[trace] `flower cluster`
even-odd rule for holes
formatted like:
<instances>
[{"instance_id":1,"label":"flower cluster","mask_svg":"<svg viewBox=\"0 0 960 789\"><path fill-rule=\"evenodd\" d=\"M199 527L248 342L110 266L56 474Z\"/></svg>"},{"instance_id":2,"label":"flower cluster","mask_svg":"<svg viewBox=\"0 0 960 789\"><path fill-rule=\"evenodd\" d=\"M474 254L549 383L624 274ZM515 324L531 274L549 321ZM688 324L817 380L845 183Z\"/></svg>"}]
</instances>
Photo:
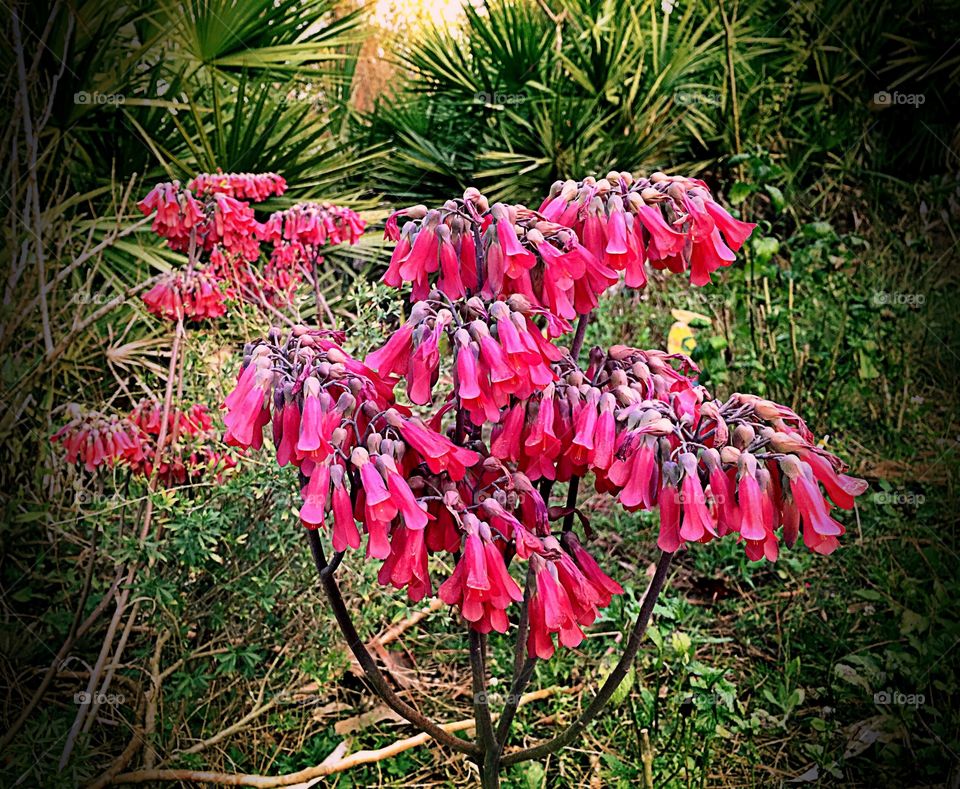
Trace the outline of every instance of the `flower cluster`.
<instances>
[{"instance_id":1,"label":"flower cluster","mask_svg":"<svg viewBox=\"0 0 960 789\"><path fill-rule=\"evenodd\" d=\"M163 405L152 398L144 398L135 405L129 419L140 431L140 457L128 459L129 464L134 473L149 479L155 472L163 486L173 486L198 481L208 473L213 473L218 480L222 478L223 471L237 467L236 457L223 451L207 407L202 404L194 404L185 410L173 407L168 415L167 426L163 431ZM162 432L164 436L163 447L157 447Z\"/></svg>"},{"instance_id":2,"label":"flower cluster","mask_svg":"<svg viewBox=\"0 0 960 789\"><path fill-rule=\"evenodd\" d=\"M70 420L51 437L51 442L62 444L68 464L81 462L89 473L104 465L112 465L130 459L142 457L138 428L128 420L113 414L107 415L97 411L83 409L78 404L70 403L66 407Z\"/></svg>"},{"instance_id":3,"label":"flower cluster","mask_svg":"<svg viewBox=\"0 0 960 789\"><path fill-rule=\"evenodd\" d=\"M162 317L198 320L224 315L224 296L242 300L263 301L276 306L289 303L304 274L322 262L321 249L334 244L357 244L366 224L354 211L327 203L301 203L270 215L265 223L258 220L251 204L285 192L287 182L278 174L229 174L219 173L197 175L185 188L177 181L158 184L138 205L144 214L154 216L152 228L172 249L192 255L189 270L168 274L144 298L152 312ZM261 259L264 244L269 245L262 271L252 265ZM208 262L200 264L200 256L206 256Z\"/></svg>"},{"instance_id":4,"label":"flower cluster","mask_svg":"<svg viewBox=\"0 0 960 789\"><path fill-rule=\"evenodd\" d=\"M260 448L270 424L278 464L298 466L302 500L300 518L308 529L328 528L337 553L365 546L366 557L383 561L377 578L418 600L435 589L430 554L449 553L453 568L435 590L475 630L506 632L514 603L526 605L529 655L546 659L559 645L574 646L622 587L602 570L575 532L575 484L591 476L597 493L612 496L628 511L660 508L659 546L667 552L732 534L752 560L777 558L781 542L792 545L802 532L807 547L823 555L835 549L844 528L831 514L834 507L851 508L866 483L845 474L840 460L820 447L797 413L765 399L741 394L719 401L698 383L698 369L688 357L621 346L591 349L585 369L578 364L580 333L570 353L553 342L596 306L598 295L624 273L628 285L643 285L646 264L689 274L700 285L741 246L754 226L729 217L699 180L655 174L646 180L612 172L605 179L559 184L538 210L490 203L474 188L436 210L417 205L391 215L384 232L397 243L383 280L392 286L412 285L410 317L361 363L341 348L342 337L300 326L247 347L237 385L226 401L227 442ZM568 506L551 508L548 502L555 482L570 483ZM410 408L397 402L395 391L402 381ZM439 401L433 413L416 412Z\"/></svg>"},{"instance_id":5,"label":"flower cluster","mask_svg":"<svg viewBox=\"0 0 960 789\"><path fill-rule=\"evenodd\" d=\"M285 210L273 213L258 231L258 238L274 244L274 255L293 256L299 262L311 260L320 248L332 244L356 244L365 230L367 224L357 213L348 208L325 203L299 203Z\"/></svg>"},{"instance_id":6,"label":"flower cluster","mask_svg":"<svg viewBox=\"0 0 960 789\"><path fill-rule=\"evenodd\" d=\"M550 364L561 359L561 351L546 339L533 319L544 310L535 310L524 297L515 294L502 301L486 302L478 297L472 297L455 313L446 307L441 292L435 292L435 297L415 304L409 319L384 346L366 357L365 363L395 383L396 376L405 378L408 398L415 404L426 405L431 402L433 388L439 377L441 339L445 336L455 351L454 392L475 426L499 421L501 409L507 405L511 397L526 399L556 378Z\"/></svg>"},{"instance_id":7,"label":"flower cluster","mask_svg":"<svg viewBox=\"0 0 960 789\"><path fill-rule=\"evenodd\" d=\"M196 176L187 184L187 189L194 194L207 196L217 194L223 194L241 200L249 200L255 202L261 202L272 196L280 196L286 191L287 185L283 177L275 173L254 174L250 173L223 173L219 170L215 173L204 173Z\"/></svg>"},{"instance_id":8,"label":"flower cluster","mask_svg":"<svg viewBox=\"0 0 960 789\"><path fill-rule=\"evenodd\" d=\"M650 178L635 178L629 173L610 172L605 179L557 182L538 210L498 203L492 206L475 188L433 210L421 205L394 212L386 223L385 236L397 242L383 281L392 287L411 282L413 301L423 300L434 285L452 300L479 293L490 299L519 293L563 322L593 311L603 290L619 281L621 271L629 287L644 287L647 280L645 264L679 273L688 271L693 285L705 285L714 270L730 264L755 225L734 219L715 201L703 181L655 172Z\"/></svg>"},{"instance_id":9,"label":"flower cluster","mask_svg":"<svg viewBox=\"0 0 960 789\"><path fill-rule=\"evenodd\" d=\"M203 251L209 252L218 245L244 256L246 260L255 261L260 253L258 240L255 235L257 223L253 209L248 203L219 191L215 191L198 199L189 189L183 189L178 181L160 183L137 205L145 215L154 214L153 232L166 240L171 249L187 253Z\"/></svg>"},{"instance_id":10,"label":"flower cluster","mask_svg":"<svg viewBox=\"0 0 960 789\"><path fill-rule=\"evenodd\" d=\"M548 311L554 317L553 336L570 327L568 322L596 307L598 294L617 281L618 275L581 245L575 232L556 223L545 221L539 214L524 207L499 203L489 206L486 198L475 189L467 189L463 198L447 201L442 208L429 210L421 205L395 212L386 223L386 236L398 242L382 281L396 288L405 282L412 283L412 300L424 300L434 285L447 297L454 300L477 293L491 300L517 293L526 298L532 307Z\"/></svg>"},{"instance_id":11,"label":"flower cluster","mask_svg":"<svg viewBox=\"0 0 960 789\"><path fill-rule=\"evenodd\" d=\"M133 474L149 479L155 472L163 486L171 486L196 481L211 471L219 477L222 472L237 465L236 459L223 451L207 408L201 404L194 404L185 411L175 408L170 410L166 431L162 428L163 406L153 399L145 398L138 402L128 416L82 410L77 404L70 404L67 409L72 419L51 437L53 442L62 444L68 463L82 462L86 470L91 472L103 465L121 465L130 469ZM162 449L157 450L161 433L165 435Z\"/></svg>"},{"instance_id":12,"label":"flower cluster","mask_svg":"<svg viewBox=\"0 0 960 789\"><path fill-rule=\"evenodd\" d=\"M224 315L226 311L225 294L220 285L220 281L213 272L208 270L184 269L185 270L166 272L142 298L149 311L159 317L174 320L181 318L191 321L199 321Z\"/></svg>"},{"instance_id":13,"label":"flower cluster","mask_svg":"<svg viewBox=\"0 0 960 789\"><path fill-rule=\"evenodd\" d=\"M433 590L428 554L444 551L459 557L452 574L436 588L440 598L457 607L471 626L482 632L508 630L508 606L523 599L523 592L508 570L513 557L530 562L531 578L536 578L531 614L537 636L530 643L531 654L546 654L553 634L568 645L620 589L578 543L567 552L551 534L547 504L528 476L490 456L480 439L456 442L441 429L450 405L425 422L393 401L394 371L406 373L414 351L405 340L386 353L372 354L379 370L374 370L370 356L362 363L349 356L325 332L298 327L283 338L278 331L246 350L243 370L225 405L228 444L262 446L264 429L270 424L278 463L299 466L302 498L301 519L308 528L330 527L335 551L361 547L360 522L366 535L366 556L384 561L378 577L383 584L406 589L410 600L418 600ZM460 351L482 355L491 342L529 358L527 369L543 367L536 382L511 387L504 397L527 396L555 376L550 359L533 353L545 340L523 312L514 312L508 302L494 302L486 312L478 298L456 315L421 304L415 308L418 320L403 335L444 331L476 333ZM500 320L515 330L506 341L502 330L495 341L487 328L455 328L468 315L481 316L497 330ZM525 334L539 337L526 346L518 339ZM422 398L430 400L430 375ZM503 361L521 368L520 361Z\"/></svg>"},{"instance_id":14,"label":"flower cluster","mask_svg":"<svg viewBox=\"0 0 960 789\"><path fill-rule=\"evenodd\" d=\"M586 178L582 181L556 182L538 212L546 219L574 229L585 247L608 267L624 272L626 286L641 288L646 285L645 264L648 260L653 268L679 273L689 272L691 284L701 286L708 283L713 272L732 263L735 255L757 225L735 219L714 200L708 186L702 180L656 172L648 178L635 178L628 172L611 172L603 179Z\"/></svg>"}]
</instances>

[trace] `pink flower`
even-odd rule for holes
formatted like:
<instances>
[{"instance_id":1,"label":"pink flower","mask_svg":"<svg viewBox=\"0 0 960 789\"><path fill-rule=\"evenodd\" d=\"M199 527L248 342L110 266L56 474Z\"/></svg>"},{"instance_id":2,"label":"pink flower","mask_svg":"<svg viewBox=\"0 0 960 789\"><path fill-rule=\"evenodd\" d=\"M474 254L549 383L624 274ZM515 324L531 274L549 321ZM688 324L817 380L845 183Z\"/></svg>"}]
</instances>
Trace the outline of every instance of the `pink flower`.
<instances>
[{"instance_id":1,"label":"pink flower","mask_svg":"<svg viewBox=\"0 0 960 789\"><path fill-rule=\"evenodd\" d=\"M456 358L457 384L456 392L474 425L482 425L485 421L498 422L500 415L499 409L493 398L493 394L487 376L481 376L479 370L479 345L471 341L469 333L463 328L457 330L455 337L458 346Z\"/></svg>"},{"instance_id":2,"label":"pink flower","mask_svg":"<svg viewBox=\"0 0 960 789\"><path fill-rule=\"evenodd\" d=\"M738 460L739 469L737 490L740 518L738 530L742 538L749 541L762 541L765 537L766 533L764 528L762 506L762 494L756 478L757 470L757 461L750 453L742 452Z\"/></svg>"},{"instance_id":3,"label":"pink flower","mask_svg":"<svg viewBox=\"0 0 960 789\"><path fill-rule=\"evenodd\" d=\"M596 561L582 546L573 531L568 531L563 534L563 544L570 553L578 568L597 593L597 604L601 609L609 606L613 595L623 594L623 587L603 572Z\"/></svg>"},{"instance_id":4,"label":"pink flower","mask_svg":"<svg viewBox=\"0 0 960 789\"><path fill-rule=\"evenodd\" d=\"M704 196L703 204L706 211L713 220L716 226L726 239L727 243L734 251L739 250L756 227L756 223L749 223L734 219L730 214L711 198L708 192ZM693 190L699 192L704 190Z\"/></svg>"},{"instance_id":5,"label":"pink flower","mask_svg":"<svg viewBox=\"0 0 960 789\"><path fill-rule=\"evenodd\" d=\"M823 486L834 503L842 509L849 510L854 507L854 499L866 491L868 486L865 480L837 473L830 462L814 448L800 450L797 454L810 466L816 479Z\"/></svg>"},{"instance_id":6,"label":"pink flower","mask_svg":"<svg viewBox=\"0 0 960 789\"><path fill-rule=\"evenodd\" d=\"M449 605L459 607L462 615L474 629L483 632L491 631L506 632L509 624L505 611L511 602L523 601L523 593L507 572L502 556L493 544L488 527L471 514L467 512L463 517L463 527L466 534L463 545L463 552L452 575L438 589L438 597Z\"/></svg>"},{"instance_id":7,"label":"pink flower","mask_svg":"<svg viewBox=\"0 0 960 789\"><path fill-rule=\"evenodd\" d=\"M683 510L683 520L681 525L680 534L683 539L689 541L708 541L717 534L707 506L704 492L699 478L697 457L691 453L682 453L679 457L679 462L683 472L681 487Z\"/></svg>"},{"instance_id":8,"label":"pink flower","mask_svg":"<svg viewBox=\"0 0 960 789\"><path fill-rule=\"evenodd\" d=\"M657 546L664 552L672 553L678 550L683 543L683 539L680 534L681 500L678 486L681 470L677 463L670 461L663 463L662 472L663 482L659 497L660 513L660 528Z\"/></svg>"},{"instance_id":9,"label":"pink flower","mask_svg":"<svg viewBox=\"0 0 960 789\"><path fill-rule=\"evenodd\" d=\"M527 641L528 653L531 657L549 659L554 654L555 646L552 636L558 633L559 643L568 647L574 647L580 644L584 635L577 622L573 607L567 593L558 581L555 563L547 561L534 554L529 560L534 573L535 582L534 589L529 601L529 628Z\"/></svg>"},{"instance_id":10,"label":"pink flower","mask_svg":"<svg viewBox=\"0 0 960 789\"><path fill-rule=\"evenodd\" d=\"M319 464L315 468L307 483L302 490L303 505L300 510L300 518L304 524L315 528L324 525L324 515L329 494L330 478L330 468L325 464Z\"/></svg>"},{"instance_id":11,"label":"pink flower","mask_svg":"<svg viewBox=\"0 0 960 789\"><path fill-rule=\"evenodd\" d=\"M415 418L403 418L395 410L386 412L387 422L398 429L405 441L421 455L431 472L436 473L447 472L455 482L463 479L467 469L477 464L480 460L480 455L473 451L456 445L446 437L432 430Z\"/></svg>"},{"instance_id":12,"label":"pink flower","mask_svg":"<svg viewBox=\"0 0 960 789\"><path fill-rule=\"evenodd\" d=\"M224 440L228 444L245 448L262 445L262 429L269 422L270 414L267 392L272 378L269 355L265 353L259 353L242 371L237 387L226 397L225 404L227 411L223 422L227 428Z\"/></svg>"},{"instance_id":13,"label":"pink flower","mask_svg":"<svg viewBox=\"0 0 960 789\"><path fill-rule=\"evenodd\" d=\"M340 465L333 465L330 470L330 478L333 485L332 492L332 505L334 522L332 539L334 550L338 552L343 551L348 547L355 549L359 548L361 540L353 514L353 509L349 492L344 484L346 475L344 467Z\"/></svg>"},{"instance_id":14,"label":"pink flower","mask_svg":"<svg viewBox=\"0 0 960 789\"><path fill-rule=\"evenodd\" d=\"M430 518L422 504L418 502L405 478L401 475L392 457L388 455L379 455L377 461L385 477L392 502L400 514L407 528L414 531L422 531L426 526Z\"/></svg>"},{"instance_id":15,"label":"pink flower","mask_svg":"<svg viewBox=\"0 0 960 789\"><path fill-rule=\"evenodd\" d=\"M787 455L779 461L780 468L789 480L791 493L802 522L804 541L808 548L820 554L831 554L839 545L837 538L845 532L844 527L829 515L829 507L818 487L811 468L808 464L793 456Z\"/></svg>"},{"instance_id":16,"label":"pink flower","mask_svg":"<svg viewBox=\"0 0 960 789\"><path fill-rule=\"evenodd\" d=\"M438 281L438 288L453 301L465 296L465 288L460 272L460 262L451 240L450 228L442 224L437 231L440 238L440 277Z\"/></svg>"},{"instance_id":17,"label":"pink flower","mask_svg":"<svg viewBox=\"0 0 960 789\"><path fill-rule=\"evenodd\" d=\"M734 492L734 488L729 476L723 470L720 454L716 449L708 449L703 452L702 459L708 471L709 479L710 499L714 507L714 514L717 524L718 535L723 536L740 529L740 513L737 507Z\"/></svg>"},{"instance_id":18,"label":"pink flower","mask_svg":"<svg viewBox=\"0 0 960 789\"><path fill-rule=\"evenodd\" d=\"M364 362L368 367L379 372L382 376L399 375L405 374L409 367L410 356L413 350L413 337L414 331L423 319L422 312L415 310L411 318L392 334L386 344L377 350L370 353L365 357Z\"/></svg>"},{"instance_id":19,"label":"pink flower","mask_svg":"<svg viewBox=\"0 0 960 789\"><path fill-rule=\"evenodd\" d=\"M431 593L432 587L428 567L428 558L423 529L414 529L401 525L392 532L390 547L390 554L386 559L378 575L378 581L384 585L390 584L398 589L407 588L408 599L412 602L418 602Z\"/></svg>"}]
</instances>

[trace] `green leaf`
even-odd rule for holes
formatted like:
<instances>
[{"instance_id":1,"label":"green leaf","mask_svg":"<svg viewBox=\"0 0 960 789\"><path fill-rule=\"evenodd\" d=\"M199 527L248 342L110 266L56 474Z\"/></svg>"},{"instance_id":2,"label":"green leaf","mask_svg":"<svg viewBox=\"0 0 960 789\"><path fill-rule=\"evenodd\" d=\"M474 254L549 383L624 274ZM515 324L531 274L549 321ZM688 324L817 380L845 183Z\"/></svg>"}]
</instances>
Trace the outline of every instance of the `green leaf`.
<instances>
[{"instance_id":1,"label":"green leaf","mask_svg":"<svg viewBox=\"0 0 960 789\"><path fill-rule=\"evenodd\" d=\"M741 203L758 188L753 184L742 182L736 182L730 189L728 195L729 202L733 205L737 205Z\"/></svg>"},{"instance_id":2,"label":"green leaf","mask_svg":"<svg viewBox=\"0 0 960 789\"><path fill-rule=\"evenodd\" d=\"M754 237L751 242L752 247L757 257L757 263L763 265L767 263L779 252L780 244L777 238L770 236L765 236L761 237Z\"/></svg>"},{"instance_id":3,"label":"green leaf","mask_svg":"<svg viewBox=\"0 0 960 789\"><path fill-rule=\"evenodd\" d=\"M774 208L778 213L783 210L785 203L784 197L780 189L770 184L764 184L764 189L771 198L771 202Z\"/></svg>"}]
</instances>

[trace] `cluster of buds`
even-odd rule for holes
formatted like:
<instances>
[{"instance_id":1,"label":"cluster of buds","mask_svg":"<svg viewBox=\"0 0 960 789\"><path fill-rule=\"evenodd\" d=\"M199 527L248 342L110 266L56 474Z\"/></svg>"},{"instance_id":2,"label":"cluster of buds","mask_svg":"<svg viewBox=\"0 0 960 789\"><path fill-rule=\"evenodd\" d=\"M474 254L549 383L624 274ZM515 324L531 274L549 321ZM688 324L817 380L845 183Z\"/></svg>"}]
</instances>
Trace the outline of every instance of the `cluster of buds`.
<instances>
[{"instance_id":1,"label":"cluster of buds","mask_svg":"<svg viewBox=\"0 0 960 789\"><path fill-rule=\"evenodd\" d=\"M142 458L141 445L138 428L127 419L114 414L105 414L92 410L86 410L74 402L65 407L71 419L51 437L51 442L62 444L67 462L71 464L80 462L89 473L103 465L114 465L120 462Z\"/></svg>"},{"instance_id":2,"label":"cluster of buds","mask_svg":"<svg viewBox=\"0 0 960 789\"><path fill-rule=\"evenodd\" d=\"M440 376L440 341L445 335L456 356L453 366L454 392L475 426L499 421L500 413L512 397L526 399L556 378L550 364L562 358L562 352L545 338L533 318L544 310L533 308L525 297L515 294L502 301L486 301L476 296L458 304L444 299L442 292L436 291L433 297L415 304L408 319L384 346L368 355L364 362L394 383L404 377L408 397L414 404L427 405L432 401L432 391Z\"/></svg>"},{"instance_id":3,"label":"cluster of buds","mask_svg":"<svg viewBox=\"0 0 960 789\"><path fill-rule=\"evenodd\" d=\"M319 250L334 244L357 244L366 224L353 210L328 204L302 203L270 215L266 222L259 222L250 203L283 194L287 184L278 174L218 174L199 174L184 189L178 181L158 184L138 205L145 215L154 214L152 229L174 249L191 255L190 271L167 276L144 297L153 313L172 319L183 317L195 320L223 315L223 296L288 305L304 274L323 261ZM261 272L250 265L260 259L263 244L268 244L267 260ZM198 267L201 252L209 258L207 265ZM202 300L191 292L202 290Z\"/></svg>"},{"instance_id":4,"label":"cluster of buds","mask_svg":"<svg viewBox=\"0 0 960 789\"><path fill-rule=\"evenodd\" d=\"M689 376L691 362L684 357L671 356L657 351L641 351L616 345L606 355L594 348L590 367L584 372L568 358L555 365L556 381L542 388L537 397L515 401L492 433L491 452L502 460L515 463L531 478L565 482L593 471L596 475L598 491L608 489L608 476L612 469L613 479L636 485L648 466L643 465L631 471L631 465L617 458L626 448L648 447L657 437L674 434L682 422L690 420L705 392ZM681 365L680 372L670 363L678 359ZM632 491L626 497L632 502Z\"/></svg>"},{"instance_id":5,"label":"cluster of buds","mask_svg":"<svg viewBox=\"0 0 960 789\"><path fill-rule=\"evenodd\" d=\"M328 245L345 244L356 244L365 231L366 223L357 213L348 208L327 203L308 203L297 204L285 210L273 213L258 231L259 239L274 244L273 257L283 259L288 259L300 264L313 261L321 248Z\"/></svg>"},{"instance_id":6,"label":"cluster of buds","mask_svg":"<svg viewBox=\"0 0 960 789\"><path fill-rule=\"evenodd\" d=\"M201 250L208 252L218 245L251 261L256 261L260 253L259 244L255 234L258 224L253 210L249 203L219 191L202 194L198 198L190 189L181 187L179 181L159 183L137 205L145 215L155 214L152 226L153 232L166 240L171 249L187 253L195 253Z\"/></svg>"},{"instance_id":7,"label":"cluster of buds","mask_svg":"<svg viewBox=\"0 0 960 789\"><path fill-rule=\"evenodd\" d=\"M148 310L156 316L171 320L183 319L196 322L225 315L226 310L225 293L220 286L220 281L212 270L187 268L183 270L166 272L142 298Z\"/></svg>"},{"instance_id":8,"label":"cluster of buds","mask_svg":"<svg viewBox=\"0 0 960 789\"><path fill-rule=\"evenodd\" d=\"M733 263L735 255L757 225L735 219L714 200L708 187L702 180L656 172L648 178L636 178L629 173L610 172L603 179L587 178L581 181L555 182L538 212L547 220L574 229L584 246L610 269L624 272L626 286L641 288L646 285L645 264L648 260L653 268L679 273L689 272L691 284L699 286L707 284L713 271Z\"/></svg>"},{"instance_id":9,"label":"cluster of buds","mask_svg":"<svg viewBox=\"0 0 960 789\"><path fill-rule=\"evenodd\" d=\"M392 287L411 282L413 301L423 300L434 286L452 300L479 293L488 299L520 294L555 317L560 326L595 309L600 293L618 281L622 271L627 287L645 287L647 280L645 264L679 273L688 272L693 285L708 284L712 272L730 263L756 225L736 220L716 202L701 180L655 173L649 178L635 178L629 173L610 172L604 179L557 182L538 210L498 203L491 206L487 198L473 188L435 210L419 205L395 212L387 221L384 235L397 243L383 281Z\"/></svg>"}]
</instances>

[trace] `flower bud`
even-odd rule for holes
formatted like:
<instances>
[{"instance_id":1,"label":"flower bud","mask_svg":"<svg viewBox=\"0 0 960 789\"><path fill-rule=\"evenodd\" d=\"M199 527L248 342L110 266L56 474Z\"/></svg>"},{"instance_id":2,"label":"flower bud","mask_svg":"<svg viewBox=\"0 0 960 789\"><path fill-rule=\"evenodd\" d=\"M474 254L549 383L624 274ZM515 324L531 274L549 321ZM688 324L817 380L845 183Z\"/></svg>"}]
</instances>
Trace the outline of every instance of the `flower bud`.
<instances>
[{"instance_id":1,"label":"flower bud","mask_svg":"<svg viewBox=\"0 0 960 789\"><path fill-rule=\"evenodd\" d=\"M730 444L721 449L720 454L722 462L726 465L731 465L737 463L740 454L740 450Z\"/></svg>"},{"instance_id":2,"label":"flower bud","mask_svg":"<svg viewBox=\"0 0 960 789\"><path fill-rule=\"evenodd\" d=\"M751 444L755 438L755 431L750 425L742 424L735 429L733 436L733 443L738 449L743 450Z\"/></svg>"}]
</instances>

